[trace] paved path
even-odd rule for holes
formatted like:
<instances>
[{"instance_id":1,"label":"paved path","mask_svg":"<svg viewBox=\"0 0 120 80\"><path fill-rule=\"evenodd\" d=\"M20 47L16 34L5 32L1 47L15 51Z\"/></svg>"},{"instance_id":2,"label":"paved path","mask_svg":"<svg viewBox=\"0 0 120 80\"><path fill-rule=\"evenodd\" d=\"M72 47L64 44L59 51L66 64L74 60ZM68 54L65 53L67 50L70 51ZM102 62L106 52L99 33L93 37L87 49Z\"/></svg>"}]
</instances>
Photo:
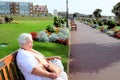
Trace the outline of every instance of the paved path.
<instances>
[{"instance_id":1,"label":"paved path","mask_svg":"<svg viewBox=\"0 0 120 80\"><path fill-rule=\"evenodd\" d=\"M70 57L69 74L69 80L120 80L120 40L112 38L105 34L101 32L86 25L79 22L77 22L78 28L78 30L76 31L72 31L71 34L71 43L70 48L71 46L70 53Z\"/></svg>"}]
</instances>

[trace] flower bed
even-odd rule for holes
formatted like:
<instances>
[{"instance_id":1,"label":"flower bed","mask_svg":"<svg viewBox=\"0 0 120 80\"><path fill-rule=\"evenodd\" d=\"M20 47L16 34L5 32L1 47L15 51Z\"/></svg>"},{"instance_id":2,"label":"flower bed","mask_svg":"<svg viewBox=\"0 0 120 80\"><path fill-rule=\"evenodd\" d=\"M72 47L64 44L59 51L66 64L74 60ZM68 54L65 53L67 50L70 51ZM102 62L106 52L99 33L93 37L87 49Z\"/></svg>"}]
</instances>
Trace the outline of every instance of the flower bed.
<instances>
[{"instance_id":1,"label":"flower bed","mask_svg":"<svg viewBox=\"0 0 120 80\"><path fill-rule=\"evenodd\" d=\"M49 32L46 32L46 30L44 30L37 33L37 32L32 32L30 33L32 35L33 40L41 41L41 42L56 42L56 43L65 44L65 45L69 45L69 31L67 29L64 29L64 28L60 28L59 32L58 33L51 33L50 35ZM48 35L49 34L49 35Z\"/></svg>"},{"instance_id":2,"label":"flower bed","mask_svg":"<svg viewBox=\"0 0 120 80\"><path fill-rule=\"evenodd\" d=\"M57 24L57 26L55 25L48 25L45 30L37 32L33 32L29 33L32 35L33 40L35 40L43 42L54 42L62 44L69 45L69 28L66 27L65 23L61 22L63 23L60 23L59 28Z\"/></svg>"},{"instance_id":3,"label":"flower bed","mask_svg":"<svg viewBox=\"0 0 120 80\"><path fill-rule=\"evenodd\" d=\"M37 34L38 33L34 32L29 33L32 35L33 40L37 40Z\"/></svg>"},{"instance_id":4,"label":"flower bed","mask_svg":"<svg viewBox=\"0 0 120 80\"><path fill-rule=\"evenodd\" d=\"M114 35L114 36L119 39L120 39L120 32L119 32Z\"/></svg>"}]
</instances>

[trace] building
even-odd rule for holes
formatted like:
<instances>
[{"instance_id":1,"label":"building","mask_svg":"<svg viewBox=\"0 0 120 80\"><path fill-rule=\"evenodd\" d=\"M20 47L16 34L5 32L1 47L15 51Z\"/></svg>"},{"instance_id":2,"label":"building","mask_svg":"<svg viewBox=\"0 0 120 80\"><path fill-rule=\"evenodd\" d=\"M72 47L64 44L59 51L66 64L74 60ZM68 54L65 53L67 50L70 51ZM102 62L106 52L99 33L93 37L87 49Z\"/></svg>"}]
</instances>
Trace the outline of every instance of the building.
<instances>
[{"instance_id":1,"label":"building","mask_svg":"<svg viewBox=\"0 0 120 80\"><path fill-rule=\"evenodd\" d=\"M62 17L66 17L66 12L58 12L58 16Z\"/></svg>"},{"instance_id":2,"label":"building","mask_svg":"<svg viewBox=\"0 0 120 80\"><path fill-rule=\"evenodd\" d=\"M1 15L6 14L10 14L11 13L10 8L11 2L6 2L0 1L0 13Z\"/></svg>"},{"instance_id":3,"label":"building","mask_svg":"<svg viewBox=\"0 0 120 80\"><path fill-rule=\"evenodd\" d=\"M25 2L10 2L4 1L0 1L0 15L27 15L28 16L33 15L33 3Z\"/></svg>"},{"instance_id":4,"label":"building","mask_svg":"<svg viewBox=\"0 0 120 80\"><path fill-rule=\"evenodd\" d=\"M46 16L48 14L48 10L47 5L34 5L33 8L33 12L35 16Z\"/></svg>"},{"instance_id":5,"label":"building","mask_svg":"<svg viewBox=\"0 0 120 80\"><path fill-rule=\"evenodd\" d=\"M48 14L48 10L47 5L43 6L39 5L34 5L33 7L33 3L29 2L13 2L9 1L11 2L5 1L0 1L0 15L15 15L30 16L35 16L33 15L37 16L42 15L42 16L46 16Z\"/></svg>"},{"instance_id":6,"label":"building","mask_svg":"<svg viewBox=\"0 0 120 80\"><path fill-rule=\"evenodd\" d=\"M17 15L21 15L32 16L33 14L33 3L23 2L12 2L10 6L11 8L10 9L11 13L9 14Z\"/></svg>"},{"instance_id":7,"label":"building","mask_svg":"<svg viewBox=\"0 0 120 80\"><path fill-rule=\"evenodd\" d=\"M53 13L55 14L53 14L54 16L58 16L58 11L56 10L55 9Z\"/></svg>"}]
</instances>

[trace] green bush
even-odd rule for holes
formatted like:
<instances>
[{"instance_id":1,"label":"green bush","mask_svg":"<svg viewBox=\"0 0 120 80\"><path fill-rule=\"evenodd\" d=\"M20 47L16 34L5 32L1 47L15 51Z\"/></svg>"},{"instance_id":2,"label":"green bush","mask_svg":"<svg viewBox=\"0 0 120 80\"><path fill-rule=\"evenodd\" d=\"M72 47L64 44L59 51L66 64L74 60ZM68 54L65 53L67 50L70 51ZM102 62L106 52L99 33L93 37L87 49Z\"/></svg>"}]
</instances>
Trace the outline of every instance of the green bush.
<instances>
[{"instance_id":1,"label":"green bush","mask_svg":"<svg viewBox=\"0 0 120 80\"><path fill-rule=\"evenodd\" d=\"M108 20L106 19L104 19L102 20L104 25L107 25Z\"/></svg>"},{"instance_id":2,"label":"green bush","mask_svg":"<svg viewBox=\"0 0 120 80\"><path fill-rule=\"evenodd\" d=\"M54 24L56 27L60 27L61 25L65 23L65 19L57 17L54 17Z\"/></svg>"},{"instance_id":3,"label":"green bush","mask_svg":"<svg viewBox=\"0 0 120 80\"><path fill-rule=\"evenodd\" d=\"M59 23L58 17L54 17L54 24L56 27L60 27L60 21Z\"/></svg>"},{"instance_id":4,"label":"green bush","mask_svg":"<svg viewBox=\"0 0 120 80\"><path fill-rule=\"evenodd\" d=\"M97 24L97 21L95 20L93 20L93 24Z\"/></svg>"},{"instance_id":5,"label":"green bush","mask_svg":"<svg viewBox=\"0 0 120 80\"><path fill-rule=\"evenodd\" d=\"M102 20L100 20L97 22L99 26L102 26L103 24Z\"/></svg>"},{"instance_id":6,"label":"green bush","mask_svg":"<svg viewBox=\"0 0 120 80\"><path fill-rule=\"evenodd\" d=\"M65 20L61 18L59 18L60 23L63 24L65 23Z\"/></svg>"},{"instance_id":7,"label":"green bush","mask_svg":"<svg viewBox=\"0 0 120 80\"><path fill-rule=\"evenodd\" d=\"M46 29L47 31L53 33L54 31L54 30L52 25L48 25Z\"/></svg>"},{"instance_id":8,"label":"green bush","mask_svg":"<svg viewBox=\"0 0 120 80\"><path fill-rule=\"evenodd\" d=\"M116 25L115 21L111 20L107 20L109 21L107 22L108 28L106 29L111 29L115 27Z\"/></svg>"},{"instance_id":9,"label":"green bush","mask_svg":"<svg viewBox=\"0 0 120 80\"><path fill-rule=\"evenodd\" d=\"M13 20L12 16L11 18L6 16L5 16L5 18L4 18L6 23L14 21Z\"/></svg>"}]
</instances>

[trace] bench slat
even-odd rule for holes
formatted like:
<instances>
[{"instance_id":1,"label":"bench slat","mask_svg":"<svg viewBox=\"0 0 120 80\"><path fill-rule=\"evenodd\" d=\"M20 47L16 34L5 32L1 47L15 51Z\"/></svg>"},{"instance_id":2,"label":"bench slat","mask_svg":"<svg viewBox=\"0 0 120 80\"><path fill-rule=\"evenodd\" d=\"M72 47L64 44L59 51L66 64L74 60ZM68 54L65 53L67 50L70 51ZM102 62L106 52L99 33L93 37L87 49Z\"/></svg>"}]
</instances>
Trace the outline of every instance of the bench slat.
<instances>
[{"instance_id":1,"label":"bench slat","mask_svg":"<svg viewBox=\"0 0 120 80\"><path fill-rule=\"evenodd\" d=\"M6 79L4 80L8 80L7 71L6 73L6 68L7 67L3 68L3 73L4 75L2 76Z\"/></svg>"},{"instance_id":2,"label":"bench slat","mask_svg":"<svg viewBox=\"0 0 120 80\"><path fill-rule=\"evenodd\" d=\"M2 67L5 68L3 67L9 64L15 60L15 58L16 54L11 54L9 55L4 58L0 60L0 70Z\"/></svg>"},{"instance_id":3,"label":"bench slat","mask_svg":"<svg viewBox=\"0 0 120 80\"><path fill-rule=\"evenodd\" d=\"M0 71L0 79L2 79L2 75Z\"/></svg>"},{"instance_id":4,"label":"bench slat","mask_svg":"<svg viewBox=\"0 0 120 80\"><path fill-rule=\"evenodd\" d=\"M9 55L4 58L0 59L0 80L25 80L24 77L18 68L16 63L16 59L17 51L15 51L15 52Z\"/></svg>"},{"instance_id":5,"label":"bench slat","mask_svg":"<svg viewBox=\"0 0 120 80\"><path fill-rule=\"evenodd\" d=\"M8 72L8 74L11 80L13 80L13 75L12 74L10 65L7 66Z\"/></svg>"}]
</instances>

